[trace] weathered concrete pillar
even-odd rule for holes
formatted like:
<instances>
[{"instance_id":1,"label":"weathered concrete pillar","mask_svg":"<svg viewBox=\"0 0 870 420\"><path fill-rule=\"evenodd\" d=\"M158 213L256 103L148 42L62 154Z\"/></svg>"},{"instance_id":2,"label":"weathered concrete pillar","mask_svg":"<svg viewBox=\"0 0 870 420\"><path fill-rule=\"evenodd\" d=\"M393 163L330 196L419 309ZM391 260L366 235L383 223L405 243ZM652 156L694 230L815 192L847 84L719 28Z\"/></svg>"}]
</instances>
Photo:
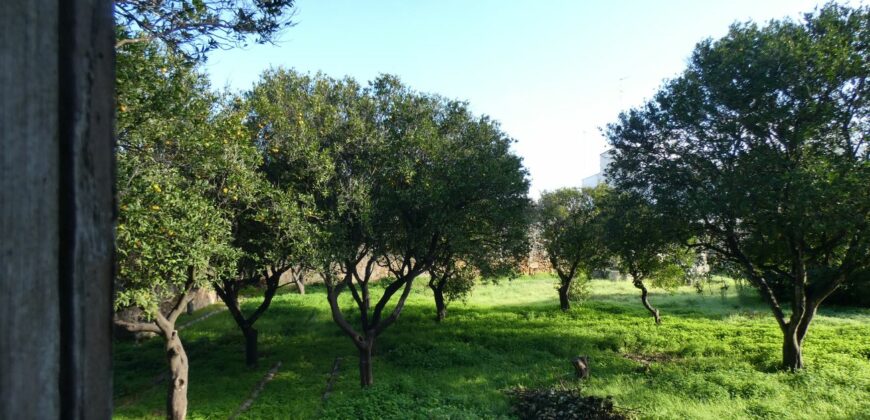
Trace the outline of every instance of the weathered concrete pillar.
<instances>
[{"instance_id":1,"label":"weathered concrete pillar","mask_svg":"<svg viewBox=\"0 0 870 420\"><path fill-rule=\"evenodd\" d=\"M111 2L106 0L2 0L0 8L0 128L0 291L0 418L17 419L85 418L94 419L111 417L111 307L113 268L114 181L113 120L113 28Z\"/></svg>"}]
</instances>

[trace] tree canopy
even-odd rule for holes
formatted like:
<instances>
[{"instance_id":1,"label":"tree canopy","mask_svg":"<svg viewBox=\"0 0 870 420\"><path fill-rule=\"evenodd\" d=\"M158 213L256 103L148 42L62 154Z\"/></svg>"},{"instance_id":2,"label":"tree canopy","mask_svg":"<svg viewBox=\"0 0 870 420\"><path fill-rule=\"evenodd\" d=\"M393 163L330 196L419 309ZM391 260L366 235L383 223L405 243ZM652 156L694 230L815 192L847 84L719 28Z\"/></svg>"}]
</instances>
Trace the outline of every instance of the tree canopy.
<instances>
[{"instance_id":1,"label":"tree canopy","mask_svg":"<svg viewBox=\"0 0 870 420\"><path fill-rule=\"evenodd\" d=\"M234 202L246 199L252 179L250 164L256 162L256 155L246 153L238 122L232 113L218 112L221 97L210 90L205 76L186 60L156 44L140 43L117 53L117 142L119 221L117 228L118 273L115 284L115 310L138 308L143 314L116 318L116 323L132 331L144 331L161 334L165 341L171 375L167 404L167 415L180 420L186 417L188 372L187 355L174 325L197 289L208 287L213 280L232 274L242 253L233 243L233 228L228 209Z\"/></svg>"},{"instance_id":2,"label":"tree canopy","mask_svg":"<svg viewBox=\"0 0 870 420\"><path fill-rule=\"evenodd\" d=\"M217 48L243 47L251 36L258 43L273 42L281 29L292 25L294 0L118 0L113 3L116 23L121 28L115 48L121 48L133 43L155 41L177 54L196 60L204 59L206 53Z\"/></svg>"},{"instance_id":3,"label":"tree canopy","mask_svg":"<svg viewBox=\"0 0 870 420\"><path fill-rule=\"evenodd\" d=\"M393 76L383 75L364 87L351 79L339 80L280 69L266 72L249 96L252 120L260 130L258 138L262 148L269 151L264 168L268 177L297 186L312 198L311 217L317 227L319 239L315 243L317 267L325 279L334 320L360 350L361 384L372 384L371 355L375 339L398 318L415 278L433 268L437 261L492 273L505 271L509 259L524 252L527 183L520 159L508 150L512 141L489 118L474 118L463 103L413 91ZM360 313L359 326L354 326L339 305L339 295L348 290ZM373 297L370 283L378 270L389 274L379 280L383 286L382 295ZM386 309L394 297L396 302L391 310Z\"/></svg>"},{"instance_id":4,"label":"tree canopy","mask_svg":"<svg viewBox=\"0 0 870 420\"><path fill-rule=\"evenodd\" d=\"M537 203L536 223L540 240L553 268L560 279L559 293L562 310L568 310L570 306L568 292L575 277L580 273L586 274L586 278L590 277L592 270L602 268L606 265L607 257L602 241L600 219L600 200L605 192L603 186L596 189L564 188L542 194Z\"/></svg>"},{"instance_id":5,"label":"tree canopy","mask_svg":"<svg viewBox=\"0 0 870 420\"><path fill-rule=\"evenodd\" d=\"M229 136L224 137L225 124L211 112L217 98L209 91L203 75L152 45L141 44L117 55L118 116L117 120L118 162L118 192L120 212L118 232L119 271L116 287L116 308L135 305L144 309L149 319L159 315L159 304L183 291L207 284L208 277L231 269L239 255L232 243L231 226L219 204L212 199L223 188L219 182L239 183L240 179L221 171L215 162ZM196 273L191 280L189 269Z\"/></svg>"},{"instance_id":6,"label":"tree canopy","mask_svg":"<svg viewBox=\"0 0 870 420\"><path fill-rule=\"evenodd\" d=\"M682 218L691 228L702 246L741 266L745 275L767 300L784 335L783 366L792 369L802 368L801 345L817 307L837 288L870 263L870 168L868 140L868 93L870 18L867 7L849 8L832 4L805 16L804 22L776 21L762 27L752 23L734 25L723 39L699 42L683 75L667 83L649 104L621 115L619 121L609 126L606 133L616 152L611 177L618 187L647 197L665 214ZM772 282L786 282L792 304L790 315L772 288Z\"/></svg>"},{"instance_id":7,"label":"tree canopy","mask_svg":"<svg viewBox=\"0 0 870 420\"><path fill-rule=\"evenodd\" d=\"M609 187L599 202L601 240L610 258L610 264L621 272L630 275L634 286L641 291L641 301L653 316L657 324L661 323L660 312L649 303L646 281L657 287L674 287L685 281L687 271L695 262L694 253L686 248L684 234L681 230L681 221L665 218L653 204L647 201L647 197L629 192L611 191Z\"/></svg>"}]
</instances>

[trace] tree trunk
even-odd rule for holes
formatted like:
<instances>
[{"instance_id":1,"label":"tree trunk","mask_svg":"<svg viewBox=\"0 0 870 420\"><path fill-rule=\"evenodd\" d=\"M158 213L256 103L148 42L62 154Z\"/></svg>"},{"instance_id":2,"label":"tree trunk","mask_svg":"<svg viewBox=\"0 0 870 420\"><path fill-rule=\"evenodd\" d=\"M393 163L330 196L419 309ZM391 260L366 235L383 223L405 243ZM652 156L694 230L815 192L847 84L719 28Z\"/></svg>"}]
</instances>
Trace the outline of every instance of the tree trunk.
<instances>
[{"instance_id":1,"label":"tree trunk","mask_svg":"<svg viewBox=\"0 0 870 420\"><path fill-rule=\"evenodd\" d=\"M173 330L167 338L166 347L167 357L170 365L171 381L168 388L167 405L167 418L174 420L182 420L186 418L187 408L188 371L189 369L187 356L176 330Z\"/></svg>"},{"instance_id":2,"label":"tree trunk","mask_svg":"<svg viewBox=\"0 0 870 420\"><path fill-rule=\"evenodd\" d=\"M443 284L438 285L434 285L430 284L430 287L433 291L435 301L436 309L436 321L439 322L446 318L446 306L443 292L444 286Z\"/></svg>"},{"instance_id":3,"label":"tree trunk","mask_svg":"<svg viewBox=\"0 0 870 420\"><path fill-rule=\"evenodd\" d=\"M648 297L648 291L644 284L641 280L635 280L633 283L635 287L641 290L641 301L644 306L653 316L657 325L661 324L661 320L660 315L658 309L653 307L649 302Z\"/></svg>"},{"instance_id":4,"label":"tree trunk","mask_svg":"<svg viewBox=\"0 0 870 420\"><path fill-rule=\"evenodd\" d=\"M303 295L305 295L305 286L304 281L301 276L294 278L294 282L297 287L298 293L298 294Z\"/></svg>"},{"instance_id":5,"label":"tree trunk","mask_svg":"<svg viewBox=\"0 0 870 420\"><path fill-rule=\"evenodd\" d=\"M568 296L568 291L570 286L570 282L564 283L558 290L560 301L561 311L568 311L570 308L570 302Z\"/></svg>"},{"instance_id":6,"label":"tree trunk","mask_svg":"<svg viewBox=\"0 0 870 420\"><path fill-rule=\"evenodd\" d=\"M251 326L242 327L243 334L245 338L245 345L246 365L249 367L256 367L258 363L258 331Z\"/></svg>"},{"instance_id":7,"label":"tree trunk","mask_svg":"<svg viewBox=\"0 0 870 420\"><path fill-rule=\"evenodd\" d=\"M785 333L783 348L783 367L791 371L797 371L803 368L802 350L801 346L802 344L802 340L798 339L796 332ZM794 331L791 328L790 331Z\"/></svg>"},{"instance_id":8,"label":"tree trunk","mask_svg":"<svg viewBox=\"0 0 870 420\"><path fill-rule=\"evenodd\" d=\"M359 359L360 379L362 387L367 387L373 385L372 356L372 352L374 341L374 339L368 339L363 343L358 345L359 351Z\"/></svg>"},{"instance_id":9,"label":"tree trunk","mask_svg":"<svg viewBox=\"0 0 870 420\"><path fill-rule=\"evenodd\" d=\"M788 370L793 371L797 371L803 369L802 344L817 309L817 303L808 303L802 316L796 326L789 325L784 332L783 353L783 367Z\"/></svg>"}]
</instances>

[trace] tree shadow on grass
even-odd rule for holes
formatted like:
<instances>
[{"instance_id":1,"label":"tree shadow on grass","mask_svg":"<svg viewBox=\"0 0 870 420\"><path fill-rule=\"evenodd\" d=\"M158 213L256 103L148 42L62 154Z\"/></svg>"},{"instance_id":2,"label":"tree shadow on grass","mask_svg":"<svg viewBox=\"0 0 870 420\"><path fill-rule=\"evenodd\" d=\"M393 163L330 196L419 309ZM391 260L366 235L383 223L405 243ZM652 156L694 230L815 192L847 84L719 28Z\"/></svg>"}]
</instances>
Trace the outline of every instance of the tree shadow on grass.
<instances>
[{"instance_id":1,"label":"tree shadow on grass","mask_svg":"<svg viewBox=\"0 0 870 420\"><path fill-rule=\"evenodd\" d=\"M377 340L374 357L375 388L361 391L358 380L357 353L350 340L333 323L322 289L310 286L308 296L280 295L257 324L263 357L257 370L244 368L244 340L227 313L218 314L182 332L191 362L190 418L225 417L239 407L266 371L278 361L283 362L279 371L243 418L395 417L494 417L510 415L505 390L517 386L546 387L561 381L574 381L570 359L580 354L591 356L592 376L583 386L591 392L605 388L616 397L655 384L665 398L684 398L690 391L710 398L735 392L732 384L705 384L706 375L732 375L735 369L751 376L753 370L767 371L778 353L779 335L771 317L722 329L721 313L669 314L668 302L661 302L666 324L657 328L638 301L630 306L618 300L628 295L605 296L564 313L559 310L556 297L520 304L482 306L451 304L446 321L435 323L432 296L415 290L398 321ZM136 417L162 414L164 387L147 388L148 380L166 370L161 340L157 339L138 345L119 343L116 348L116 402L121 416ZM343 358L331 397L323 403L322 397L333 363L337 357ZM634 359L655 353L667 354L645 371L643 362ZM123 404L144 387L138 400ZM733 354L741 354L742 364L735 364ZM629 384L616 389L607 386L614 383Z\"/></svg>"}]
</instances>

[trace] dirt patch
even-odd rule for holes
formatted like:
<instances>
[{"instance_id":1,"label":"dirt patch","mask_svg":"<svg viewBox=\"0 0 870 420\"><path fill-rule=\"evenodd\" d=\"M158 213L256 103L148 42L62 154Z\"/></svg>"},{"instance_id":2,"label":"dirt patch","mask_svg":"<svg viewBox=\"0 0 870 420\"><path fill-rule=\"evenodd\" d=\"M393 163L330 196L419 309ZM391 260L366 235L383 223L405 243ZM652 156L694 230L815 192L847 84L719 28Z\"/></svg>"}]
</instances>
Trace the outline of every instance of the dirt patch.
<instances>
[{"instance_id":1,"label":"dirt patch","mask_svg":"<svg viewBox=\"0 0 870 420\"><path fill-rule=\"evenodd\" d=\"M514 413L521 419L576 419L617 420L626 419L627 417L614 408L613 402L610 397L602 398L591 396L582 396L579 390L566 388L536 389L528 389L520 387L506 391L512 401Z\"/></svg>"}]
</instances>

